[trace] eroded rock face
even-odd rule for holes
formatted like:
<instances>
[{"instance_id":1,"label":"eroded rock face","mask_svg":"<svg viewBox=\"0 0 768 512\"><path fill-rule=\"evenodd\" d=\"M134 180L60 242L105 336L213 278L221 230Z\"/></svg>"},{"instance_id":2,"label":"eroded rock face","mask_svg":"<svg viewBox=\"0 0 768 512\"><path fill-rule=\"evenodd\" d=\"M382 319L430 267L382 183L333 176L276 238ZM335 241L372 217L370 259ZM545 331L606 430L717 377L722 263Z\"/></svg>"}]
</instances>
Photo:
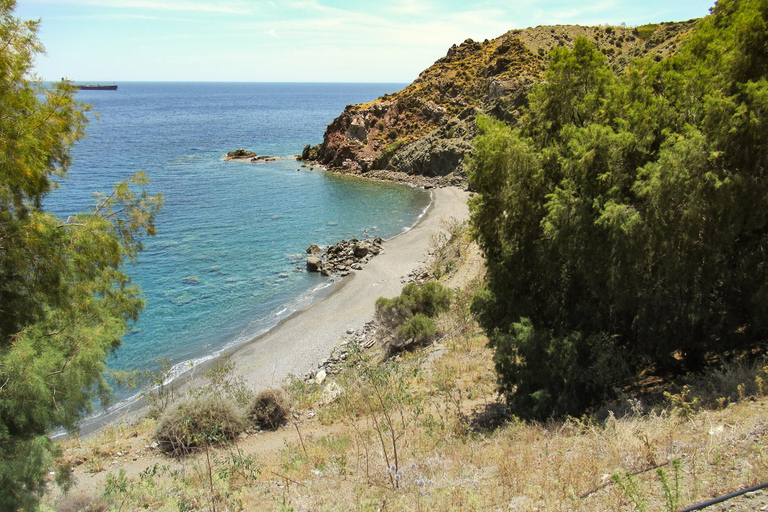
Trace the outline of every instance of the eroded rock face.
<instances>
[{"instance_id":1,"label":"eroded rock face","mask_svg":"<svg viewBox=\"0 0 768 512\"><path fill-rule=\"evenodd\" d=\"M356 140L362 142L367 138L367 132L364 118L361 116L356 116L352 121L347 131L347 138L350 140Z\"/></svg>"},{"instance_id":2,"label":"eroded rock face","mask_svg":"<svg viewBox=\"0 0 768 512\"><path fill-rule=\"evenodd\" d=\"M464 116L452 118L441 127L422 138L404 147L393 156L390 161L391 167L409 175L418 175L430 177L446 176L452 173L464 174L464 159L471 154L473 148L471 142L476 132L475 111L468 111Z\"/></svg>"},{"instance_id":3,"label":"eroded rock face","mask_svg":"<svg viewBox=\"0 0 768 512\"><path fill-rule=\"evenodd\" d=\"M601 49L614 69L624 69L632 59L649 55L666 55L675 51L679 35L692 27L696 20L678 23L661 23L651 37L640 38L634 29L620 27L546 26L510 31L495 39L478 42L469 39L450 48L445 56L423 71L415 81L403 90L362 105L350 105L327 127L322 144L305 148L301 159L319 162L338 172L373 176L375 172L402 173L407 176L424 176L438 187L450 175L450 184L460 180L465 175L464 158L472 152L475 116L480 112L488 113L513 125L517 122L531 90L541 79L552 49L559 46L571 47L577 37L585 37Z\"/></svg>"}]
</instances>

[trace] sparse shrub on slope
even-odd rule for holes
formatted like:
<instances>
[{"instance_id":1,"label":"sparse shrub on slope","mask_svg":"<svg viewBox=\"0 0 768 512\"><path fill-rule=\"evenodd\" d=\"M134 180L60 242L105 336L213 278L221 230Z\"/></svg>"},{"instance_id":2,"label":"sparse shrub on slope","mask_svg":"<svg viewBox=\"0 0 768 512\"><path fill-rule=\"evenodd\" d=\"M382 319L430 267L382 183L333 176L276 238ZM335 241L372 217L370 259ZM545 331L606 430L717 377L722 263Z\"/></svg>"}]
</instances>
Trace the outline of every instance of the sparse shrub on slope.
<instances>
[{"instance_id":1,"label":"sparse shrub on slope","mask_svg":"<svg viewBox=\"0 0 768 512\"><path fill-rule=\"evenodd\" d=\"M248 417L254 425L264 430L275 430L287 422L289 413L286 404L286 399L285 395L282 391L275 389L269 389L261 392L257 395L251 404L249 410Z\"/></svg>"},{"instance_id":2,"label":"sparse shrub on slope","mask_svg":"<svg viewBox=\"0 0 768 512\"><path fill-rule=\"evenodd\" d=\"M155 433L157 441L163 451L175 456L184 456L194 449L208 445L214 445L223 444L236 438L245 428L245 422L235 405L229 400L208 397L201 399L183 402L170 409L161 417Z\"/></svg>"},{"instance_id":3,"label":"sparse shrub on slope","mask_svg":"<svg viewBox=\"0 0 768 512\"><path fill-rule=\"evenodd\" d=\"M451 292L435 281L430 281L420 285L409 283L403 289L401 295L391 299L380 297L376 303L376 315L382 326L391 334L385 343L389 351L397 351L411 344L422 344L427 342L436 334L436 327L433 319L441 312L447 311L451 302Z\"/></svg>"}]
</instances>

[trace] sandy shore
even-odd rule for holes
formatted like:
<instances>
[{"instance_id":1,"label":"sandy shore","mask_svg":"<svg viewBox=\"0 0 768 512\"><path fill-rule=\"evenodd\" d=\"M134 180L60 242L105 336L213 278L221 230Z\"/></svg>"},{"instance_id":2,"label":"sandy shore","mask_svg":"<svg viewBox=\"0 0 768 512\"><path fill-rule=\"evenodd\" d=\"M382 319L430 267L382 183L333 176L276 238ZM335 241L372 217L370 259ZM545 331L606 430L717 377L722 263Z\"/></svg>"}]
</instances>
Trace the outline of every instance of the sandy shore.
<instances>
[{"instance_id":1,"label":"sandy shore","mask_svg":"<svg viewBox=\"0 0 768 512\"><path fill-rule=\"evenodd\" d=\"M350 330L357 330L373 318L375 301L380 296L393 297L400 293L406 276L426 262L431 242L431 235L441 230L441 220L453 218L464 220L468 217L467 193L457 188L433 189L433 201L418 223L409 231L385 242L383 253L371 260L363 269L345 277L332 293L320 301L286 319L270 331L239 347L230 354L236 373L255 389L277 386L290 374L298 376L316 370L318 363L327 358L332 350Z\"/></svg>"},{"instance_id":2,"label":"sandy shore","mask_svg":"<svg viewBox=\"0 0 768 512\"><path fill-rule=\"evenodd\" d=\"M382 253L371 260L361 271L357 271L342 279L326 297L285 319L269 331L237 347L227 354L235 365L235 374L242 377L247 384L255 390L279 386L290 375L298 376L317 370L318 364L328 358L331 352L347 333L348 329L357 330L374 317L374 303L380 296L393 297L400 293L406 277L426 262L431 244L432 235L440 231L443 220L468 218L467 193L458 188L434 188L432 203L417 224L407 232L385 242ZM83 421L80 426L80 435L89 435L108 425L135 419L146 412L146 406L140 399L123 404ZM216 360L211 360L180 376L175 383L180 391L199 384L203 373Z\"/></svg>"}]
</instances>

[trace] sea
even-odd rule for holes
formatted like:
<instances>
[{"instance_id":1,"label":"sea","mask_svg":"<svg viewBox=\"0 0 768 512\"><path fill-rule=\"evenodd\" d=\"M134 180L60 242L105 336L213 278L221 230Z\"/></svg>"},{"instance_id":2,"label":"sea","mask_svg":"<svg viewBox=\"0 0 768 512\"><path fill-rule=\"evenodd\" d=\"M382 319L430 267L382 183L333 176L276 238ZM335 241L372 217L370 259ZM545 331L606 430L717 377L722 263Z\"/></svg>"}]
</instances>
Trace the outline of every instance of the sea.
<instances>
[{"instance_id":1,"label":"sea","mask_svg":"<svg viewBox=\"0 0 768 512\"><path fill-rule=\"evenodd\" d=\"M305 271L306 248L314 243L323 247L344 239L372 237L391 238L410 228L424 212L430 201L429 192L408 186L337 175L303 164L294 158L308 144L320 144L326 126L349 104L362 103L401 89L403 84L236 83L118 83L118 91L79 91L76 99L93 105L86 137L72 148L72 167L58 189L45 199L44 207L63 217L92 207L95 191L109 192L115 184L142 170L150 177L149 192L164 194L165 204L157 219L157 236L143 239L145 247L136 265L125 269L142 290L147 306L108 362L110 370L132 372L157 371L162 360L169 362L177 374L267 331L283 318L321 298L334 284L333 280ZM223 161L226 153L240 148L279 158L273 162L256 163ZM116 389L116 399L128 399L136 390Z\"/></svg>"}]
</instances>

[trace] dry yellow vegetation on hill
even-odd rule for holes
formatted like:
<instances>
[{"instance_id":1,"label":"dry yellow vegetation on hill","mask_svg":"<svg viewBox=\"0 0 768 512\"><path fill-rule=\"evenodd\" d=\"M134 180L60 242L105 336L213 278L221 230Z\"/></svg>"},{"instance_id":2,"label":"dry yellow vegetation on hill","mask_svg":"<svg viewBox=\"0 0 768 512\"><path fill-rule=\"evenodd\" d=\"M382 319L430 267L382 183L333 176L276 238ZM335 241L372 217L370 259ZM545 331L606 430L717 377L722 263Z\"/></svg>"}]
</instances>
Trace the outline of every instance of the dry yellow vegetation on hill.
<instances>
[{"instance_id":1,"label":"dry yellow vegetation on hill","mask_svg":"<svg viewBox=\"0 0 768 512\"><path fill-rule=\"evenodd\" d=\"M479 510L558 511L587 510L674 510L768 480L768 367L733 365L682 387L669 382L666 398L630 394L590 416L543 423L523 422L508 416L495 392L492 352L468 312L469 297L483 269L477 249L455 225L451 236L436 240L431 272L457 291L451 311L440 318L439 338L433 344L386 359L380 351L350 348L346 363L323 382L292 380L284 388L291 413L289 423L274 432L250 430L229 444L211 445L180 459L164 455L154 446L155 419L109 428L93 438L68 440L62 456L73 465L76 485L68 494L50 493L45 506L50 510L230 510L408 510L421 511ZM730 511L762 510L768 503L767 494L758 492L727 502Z\"/></svg>"}]
</instances>

